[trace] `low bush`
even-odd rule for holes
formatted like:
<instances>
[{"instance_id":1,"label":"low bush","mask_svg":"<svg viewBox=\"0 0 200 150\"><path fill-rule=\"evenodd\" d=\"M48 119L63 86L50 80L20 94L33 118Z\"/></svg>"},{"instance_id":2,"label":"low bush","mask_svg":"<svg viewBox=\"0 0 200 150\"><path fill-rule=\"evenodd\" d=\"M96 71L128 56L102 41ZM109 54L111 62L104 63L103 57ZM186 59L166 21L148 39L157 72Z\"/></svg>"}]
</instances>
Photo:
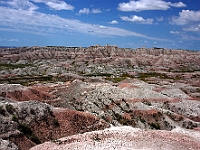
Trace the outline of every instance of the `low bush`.
<instances>
[{"instance_id":1,"label":"low bush","mask_svg":"<svg viewBox=\"0 0 200 150\"><path fill-rule=\"evenodd\" d=\"M21 124L18 126L18 130L22 132L26 137L32 141L37 144L40 144L41 143L37 136L33 133L30 127L26 124Z\"/></svg>"},{"instance_id":2,"label":"low bush","mask_svg":"<svg viewBox=\"0 0 200 150\"><path fill-rule=\"evenodd\" d=\"M15 111L14 107L10 104L7 104L6 107L7 112L11 114L13 114Z\"/></svg>"}]
</instances>

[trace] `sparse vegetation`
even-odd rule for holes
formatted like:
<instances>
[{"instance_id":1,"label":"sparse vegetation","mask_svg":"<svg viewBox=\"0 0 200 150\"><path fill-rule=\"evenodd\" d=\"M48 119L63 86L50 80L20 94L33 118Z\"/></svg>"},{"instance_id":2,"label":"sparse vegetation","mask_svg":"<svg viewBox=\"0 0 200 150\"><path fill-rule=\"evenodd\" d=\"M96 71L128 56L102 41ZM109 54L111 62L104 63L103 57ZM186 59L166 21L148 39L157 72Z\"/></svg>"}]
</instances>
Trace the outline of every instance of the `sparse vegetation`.
<instances>
[{"instance_id":1,"label":"sparse vegetation","mask_svg":"<svg viewBox=\"0 0 200 150\"><path fill-rule=\"evenodd\" d=\"M31 67L35 66L32 64L14 64L8 63L10 64L4 63L0 63L0 70L7 69L13 69L20 68Z\"/></svg>"},{"instance_id":2,"label":"sparse vegetation","mask_svg":"<svg viewBox=\"0 0 200 150\"><path fill-rule=\"evenodd\" d=\"M139 118L142 123L145 123L146 122L144 118L141 117Z\"/></svg>"},{"instance_id":3,"label":"sparse vegetation","mask_svg":"<svg viewBox=\"0 0 200 150\"><path fill-rule=\"evenodd\" d=\"M32 141L37 144L40 144L41 143L37 136L34 134L30 127L31 126L29 126L26 124L21 124L18 126L18 130L22 132L26 137Z\"/></svg>"},{"instance_id":4,"label":"sparse vegetation","mask_svg":"<svg viewBox=\"0 0 200 150\"><path fill-rule=\"evenodd\" d=\"M84 76L88 77L99 76L109 77L113 75L114 74L104 73L94 73L92 74L85 74Z\"/></svg>"},{"instance_id":5,"label":"sparse vegetation","mask_svg":"<svg viewBox=\"0 0 200 150\"><path fill-rule=\"evenodd\" d=\"M142 104L143 102L145 105L152 106L151 102L147 100L143 100Z\"/></svg>"},{"instance_id":6,"label":"sparse vegetation","mask_svg":"<svg viewBox=\"0 0 200 150\"><path fill-rule=\"evenodd\" d=\"M18 117L14 114L12 117L12 121L17 122L18 122Z\"/></svg>"},{"instance_id":7,"label":"sparse vegetation","mask_svg":"<svg viewBox=\"0 0 200 150\"><path fill-rule=\"evenodd\" d=\"M7 103L6 108L7 112L11 114L13 114L15 112L15 108L12 106L14 105L8 104Z\"/></svg>"},{"instance_id":8,"label":"sparse vegetation","mask_svg":"<svg viewBox=\"0 0 200 150\"><path fill-rule=\"evenodd\" d=\"M154 123L149 123L149 125L150 125L152 129L160 130L161 129L159 123L155 122L157 123L152 122Z\"/></svg>"}]
</instances>

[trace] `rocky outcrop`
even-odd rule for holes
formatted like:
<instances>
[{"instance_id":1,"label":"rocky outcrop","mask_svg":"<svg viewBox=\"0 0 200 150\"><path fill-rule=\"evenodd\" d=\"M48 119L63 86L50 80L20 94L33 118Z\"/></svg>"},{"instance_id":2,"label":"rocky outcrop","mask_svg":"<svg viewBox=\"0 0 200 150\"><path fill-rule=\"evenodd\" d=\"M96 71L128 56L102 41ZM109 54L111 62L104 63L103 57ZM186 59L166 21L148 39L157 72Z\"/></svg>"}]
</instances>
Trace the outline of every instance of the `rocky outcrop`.
<instances>
[{"instance_id":1,"label":"rocky outcrop","mask_svg":"<svg viewBox=\"0 0 200 150\"><path fill-rule=\"evenodd\" d=\"M18 150L18 147L13 143L8 140L6 140L0 139L0 149L3 150Z\"/></svg>"},{"instance_id":2,"label":"rocky outcrop","mask_svg":"<svg viewBox=\"0 0 200 150\"><path fill-rule=\"evenodd\" d=\"M83 112L88 112L103 119L109 123L115 125L128 125L145 129L171 130L179 126L185 128L194 129L200 126L199 118L200 110L199 112L200 101L193 99L182 91L179 87L172 84L167 86L161 86L154 84L149 84L143 81L139 80L128 79L118 83L118 84L94 82L84 82L80 80L75 80L71 82L61 83L56 84L38 85L27 87L20 86L20 88L12 88L18 85L9 85L8 92L6 95L17 101L24 100L29 101L33 99L50 104L55 107L59 107L68 108L67 112L59 110L60 114L65 114L67 115L71 110L71 114L75 114L73 111L77 110ZM71 131L76 133L88 131L80 128L78 131ZM6 93L6 84L4 84L4 88L2 88L2 92ZM55 116L59 114L53 111ZM69 119L74 121L77 119L69 118ZM19 91L21 96L17 97ZM26 96L27 100L22 98ZM75 124L71 124L70 126L75 126ZM53 129L57 132L61 131ZM93 122L91 119L89 122ZM65 122L63 124L65 127ZM96 128L91 126L91 128Z\"/></svg>"},{"instance_id":3,"label":"rocky outcrop","mask_svg":"<svg viewBox=\"0 0 200 150\"><path fill-rule=\"evenodd\" d=\"M54 108L47 104L36 101L16 102L9 102L4 98L0 103L0 115L1 121L0 134L0 138L11 141L17 145L21 150L25 150L35 145L45 141L54 140L58 138L84 132L102 129L109 127L109 124L95 116L82 112L77 112L79 111L58 108Z\"/></svg>"},{"instance_id":4,"label":"rocky outcrop","mask_svg":"<svg viewBox=\"0 0 200 150\"><path fill-rule=\"evenodd\" d=\"M196 52L180 50L172 50L157 48L153 48L149 49L145 48L133 49L126 49L120 48L113 46L90 46L92 47L84 48L79 47L74 48L66 47L38 47L6 49L0 49L0 55L1 53L0 61L5 64L12 63L17 63L19 66L13 65L9 65L12 69L10 69L5 72L1 72L2 75L10 74L25 75L34 75L58 73L66 73L69 71L87 73L87 69L86 66L89 67L89 65L100 66L102 67L109 64L118 68L123 67L131 67L132 69L136 66L144 66L157 71L161 69L163 70L178 71L191 71L200 70L200 53ZM1 67L9 67L5 65Z\"/></svg>"}]
</instances>

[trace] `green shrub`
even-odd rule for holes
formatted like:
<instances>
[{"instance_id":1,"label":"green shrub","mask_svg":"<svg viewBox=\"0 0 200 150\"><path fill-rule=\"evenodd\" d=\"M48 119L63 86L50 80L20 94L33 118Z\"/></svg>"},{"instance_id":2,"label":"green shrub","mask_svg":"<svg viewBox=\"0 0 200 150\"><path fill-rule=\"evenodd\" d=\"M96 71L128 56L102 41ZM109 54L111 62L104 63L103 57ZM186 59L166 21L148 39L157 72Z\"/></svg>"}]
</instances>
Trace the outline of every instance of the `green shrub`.
<instances>
[{"instance_id":1,"label":"green shrub","mask_svg":"<svg viewBox=\"0 0 200 150\"><path fill-rule=\"evenodd\" d=\"M26 137L32 141L37 144L40 144L41 143L37 136L34 134L29 126L25 124L21 124L18 126L18 130L22 132Z\"/></svg>"},{"instance_id":2,"label":"green shrub","mask_svg":"<svg viewBox=\"0 0 200 150\"><path fill-rule=\"evenodd\" d=\"M12 121L17 122L18 122L18 117L14 114L12 117Z\"/></svg>"},{"instance_id":3,"label":"green shrub","mask_svg":"<svg viewBox=\"0 0 200 150\"><path fill-rule=\"evenodd\" d=\"M6 107L7 112L10 112L8 113L13 114L15 111L14 107L10 104L7 104Z\"/></svg>"},{"instance_id":4,"label":"green shrub","mask_svg":"<svg viewBox=\"0 0 200 150\"><path fill-rule=\"evenodd\" d=\"M140 117L140 121L143 123L147 122L145 120L145 119Z\"/></svg>"},{"instance_id":5,"label":"green shrub","mask_svg":"<svg viewBox=\"0 0 200 150\"><path fill-rule=\"evenodd\" d=\"M150 125L152 129L160 130L160 125L157 123L149 123L149 125Z\"/></svg>"}]
</instances>

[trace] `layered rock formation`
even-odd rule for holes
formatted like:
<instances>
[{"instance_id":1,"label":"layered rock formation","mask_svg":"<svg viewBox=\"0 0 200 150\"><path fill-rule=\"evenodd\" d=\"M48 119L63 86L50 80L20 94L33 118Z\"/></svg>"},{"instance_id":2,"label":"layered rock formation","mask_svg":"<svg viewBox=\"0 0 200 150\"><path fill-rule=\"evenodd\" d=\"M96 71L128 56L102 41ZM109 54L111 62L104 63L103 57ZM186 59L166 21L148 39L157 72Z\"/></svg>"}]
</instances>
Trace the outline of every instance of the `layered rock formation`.
<instances>
[{"instance_id":1,"label":"layered rock formation","mask_svg":"<svg viewBox=\"0 0 200 150\"><path fill-rule=\"evenodd\" d=\"M1 147L9 149L17 149L26 150L42 142L53 141L35 147L35 149L49 148L60 149L72 147L79 148L85 143L87 149L102 149L99 147L105 147L111 149L124 147L123 143L127 144L127 149L131 147L138 149L146 148L153 149L160 149L159 145L165 145L166 149L199 149L199 139L191 135L195 134L199 138L200 122L200 53L198 52L157 48L148 49L144 48L134 49L125 49L107 45L105 46L92 46L87 48L73 47L29 47L6 49L8 48L0 49L0 116L1 124L0 131ZM107 129L110 125L115 126L132 126L124 128L120 127L119 129ZM91 132L89 131L102 130L98 132ZM145 147L145 145L152 145L152 147ZM60 139L62 136L67 138ZM190 134L187 137L185 133ZM135 142L129 141L135 139Z\"/></svg>"},{"instance_id":2,"label":"layered rock formation","mask_svg":"<svg viewBox=\"0 0 200 150\"><path fill-rule=\"evenodd\" d=\"M10 140L22 150L26 150L37 144L47 141L52 140L65 136L74 135L72 134L82 133L95 130L103 129L109 127L109 124L95 116L87 113L75 111L76 110L70 110L62 108L55 108L47 104L36 101L17 102L5 99L1 99L0 104L0 112L1 112L0 116L1 120L0 137L5 140Z\"/></svg>"}]
</instances>

